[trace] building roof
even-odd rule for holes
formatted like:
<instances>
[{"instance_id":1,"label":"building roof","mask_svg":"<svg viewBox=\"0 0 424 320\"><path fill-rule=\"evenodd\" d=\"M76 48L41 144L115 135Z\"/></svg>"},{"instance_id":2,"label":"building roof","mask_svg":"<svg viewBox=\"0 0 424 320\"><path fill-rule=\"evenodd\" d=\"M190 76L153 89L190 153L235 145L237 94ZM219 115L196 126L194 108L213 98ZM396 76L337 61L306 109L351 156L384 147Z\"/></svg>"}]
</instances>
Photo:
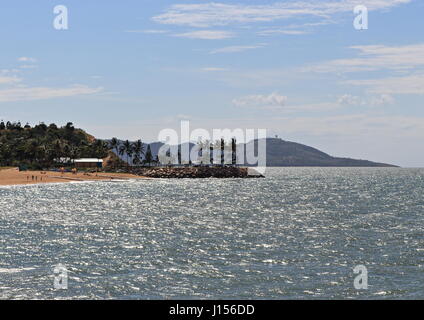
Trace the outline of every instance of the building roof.
<instances>
[{"instance_id":1,"label":"building roof","mask_svg":"<svg viewBox=\"0 0 424 320\"><path fill-rule=\"evenodd\" d=\"M74 162L77 163L103 163L103 160L102 159L90 158L84 158L80 159L75 159Z\"/></svg>"}]
</instances>

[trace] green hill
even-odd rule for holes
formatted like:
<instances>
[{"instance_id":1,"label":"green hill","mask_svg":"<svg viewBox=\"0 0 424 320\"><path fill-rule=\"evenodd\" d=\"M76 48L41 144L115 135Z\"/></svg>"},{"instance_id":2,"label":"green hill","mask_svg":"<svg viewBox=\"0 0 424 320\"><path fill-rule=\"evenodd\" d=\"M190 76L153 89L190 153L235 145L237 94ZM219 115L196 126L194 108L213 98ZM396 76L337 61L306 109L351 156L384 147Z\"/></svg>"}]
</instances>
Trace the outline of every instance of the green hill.
<instances>
[{"instance_id":1,"label":"green hill","mask_svg":"<svg viewBox=\"0 0 424 320\"><path fill-rule=\"evenodd\" d=\"M55 124L48 125L41 123L33 127L29 125L22 126L19 122L6 122L0 121L0 166L19 166L24 165L30 168L38 169L51 167L60 162L66 162L66 159L74 159L83 157L92 158L102 158L106 157L109 149L106 142L94 138L81 129L74 128L73 123L67 123L65 126L59 127Z\"/></svg>"}]
</instances>

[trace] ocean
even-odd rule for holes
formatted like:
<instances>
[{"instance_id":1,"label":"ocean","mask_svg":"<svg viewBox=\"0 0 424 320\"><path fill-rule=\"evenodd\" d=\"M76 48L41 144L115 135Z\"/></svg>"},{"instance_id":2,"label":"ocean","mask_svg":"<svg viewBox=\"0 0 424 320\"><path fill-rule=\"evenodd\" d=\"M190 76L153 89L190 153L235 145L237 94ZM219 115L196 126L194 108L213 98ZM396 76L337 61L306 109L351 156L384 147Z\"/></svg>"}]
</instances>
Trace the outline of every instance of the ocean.
<instances>
[{"instance_id":1,"label":"ocean","mask_svg":"<svg viewBox=\"0 0 424 320\"><path fill-rule=\"evenodd\" d=\"M424 299L424 169L376 168L268 168L265 179L142 180L136 181L54 184L30 186L0 187L0 299ZM359 264L367 269L367 288L356 289L353 282L360 275L353 271ZM67 288L59 289L54 285L59 276L53 269L60 264L68 271L59 275L67 278Z\"/></svg>"}]
</instances>

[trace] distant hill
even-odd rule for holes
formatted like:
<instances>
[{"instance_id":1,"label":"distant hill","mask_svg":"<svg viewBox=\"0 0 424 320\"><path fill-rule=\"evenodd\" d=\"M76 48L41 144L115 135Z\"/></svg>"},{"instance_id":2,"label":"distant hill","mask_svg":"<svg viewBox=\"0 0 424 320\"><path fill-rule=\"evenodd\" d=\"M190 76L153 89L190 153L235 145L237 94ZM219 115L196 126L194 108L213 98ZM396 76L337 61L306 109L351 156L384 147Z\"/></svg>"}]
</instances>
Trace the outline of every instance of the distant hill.
<instances>
[{"instance_id":1,"label":"distant hill","mask_svg":"<svg viewBox=\"0 0 424 320\"><path fill-rule=\"evenodd\" d=\"M382 163L378 163L366 160L360 160L345 158L334 157L312 147L297 143L275 138L267 138L267 167L277 166L298 167L302 166L321 167L397 167L393 165ZM257 146L257 140L249 143L255 143Z\"/></svg>"},{"instance_id":2,"label":"distant hill","mask_svg":"<svg viewBox=\"0 0 424 320\"><path fill-rule=\"evenodd\" d=\"M74 127L70 121L65 126L59 127L55 124L48 125L41 123L32 127L28 124L22 126L20 122L5 122L0 120L0 166L25 166L36 169L49 168L63 161L70 163L70 159L85 158L104 158L108 156L111 148L110 141L97 139L83 130ZM394 167L393 165L362 160L334 157L314 148L297 143L275 138L266 138L267 149L266 154L267 166L282 166L299 167L303 166L324 167ZM158 142L150 143L153 158L155 159L163 143ZM189 150L196 149L191 153L196 154L196 159L192 159L193 163L197 163L198 146L189 142ZM238 159L242 158L240 153L246 148L239 144L237 149ZM132 165L133 159L130 155L119 156L124 161L128 160ZM217 163L220 158L220 150L215 150L213 157ZM259 140L254 140L248 143L246 147L257 146ZM182 154L182 162L189 162L188 156ZM204 156L210 151L204 150ZM121 145L124 141L118 141Z\"/></svg>"},{"instance_id":3,"label":"distant hill","mask_svg":"<svg viewBox=\"0 0 424 320\"><path fill-rule=\"evenodd\" d=\"M366 160L361 160L346 158L334 157L312 147L297 143L275 138L266 138L267 148L267 166L273 167L397 167L394 165L374 162ZM160 148L164 145L160 142L155 142L150 144L153 156L156 157ZM255 140L248 143L250 145L254 143L256 148L258 141ZM190 150L196 145L190 142ZM215 159L219 158L218 152L215 155ZM188 161L188 160L183 157L183 161ZM124 160L125 160L125 157L120 157ZM239 144L239 150L241 149Z\"/></svg>"}]
</instances>

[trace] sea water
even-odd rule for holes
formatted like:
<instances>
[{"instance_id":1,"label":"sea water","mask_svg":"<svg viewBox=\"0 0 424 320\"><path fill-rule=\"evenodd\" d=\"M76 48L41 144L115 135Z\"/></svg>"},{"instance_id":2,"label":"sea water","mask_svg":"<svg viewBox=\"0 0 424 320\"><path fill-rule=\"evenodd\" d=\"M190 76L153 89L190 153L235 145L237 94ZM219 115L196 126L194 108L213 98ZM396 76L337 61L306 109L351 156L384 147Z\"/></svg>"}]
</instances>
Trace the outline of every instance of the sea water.
<instances>
[{"instance_id":1,"label":"sea water","mask_svg":"<svg viewBox=\"0 0 424 320\"><path fill-rule=\"evenodd\" d=\"M82 183L0 187L0 299L314 299L424 299L424 169L374 168L268 168L265 179L181 179ZM359 265L366 266L368 289L356 289L354 268ZM66 268L67 287L60 289L54 286L57 275L53 271L59 264Z\"/></svg>"}]
</instances>

